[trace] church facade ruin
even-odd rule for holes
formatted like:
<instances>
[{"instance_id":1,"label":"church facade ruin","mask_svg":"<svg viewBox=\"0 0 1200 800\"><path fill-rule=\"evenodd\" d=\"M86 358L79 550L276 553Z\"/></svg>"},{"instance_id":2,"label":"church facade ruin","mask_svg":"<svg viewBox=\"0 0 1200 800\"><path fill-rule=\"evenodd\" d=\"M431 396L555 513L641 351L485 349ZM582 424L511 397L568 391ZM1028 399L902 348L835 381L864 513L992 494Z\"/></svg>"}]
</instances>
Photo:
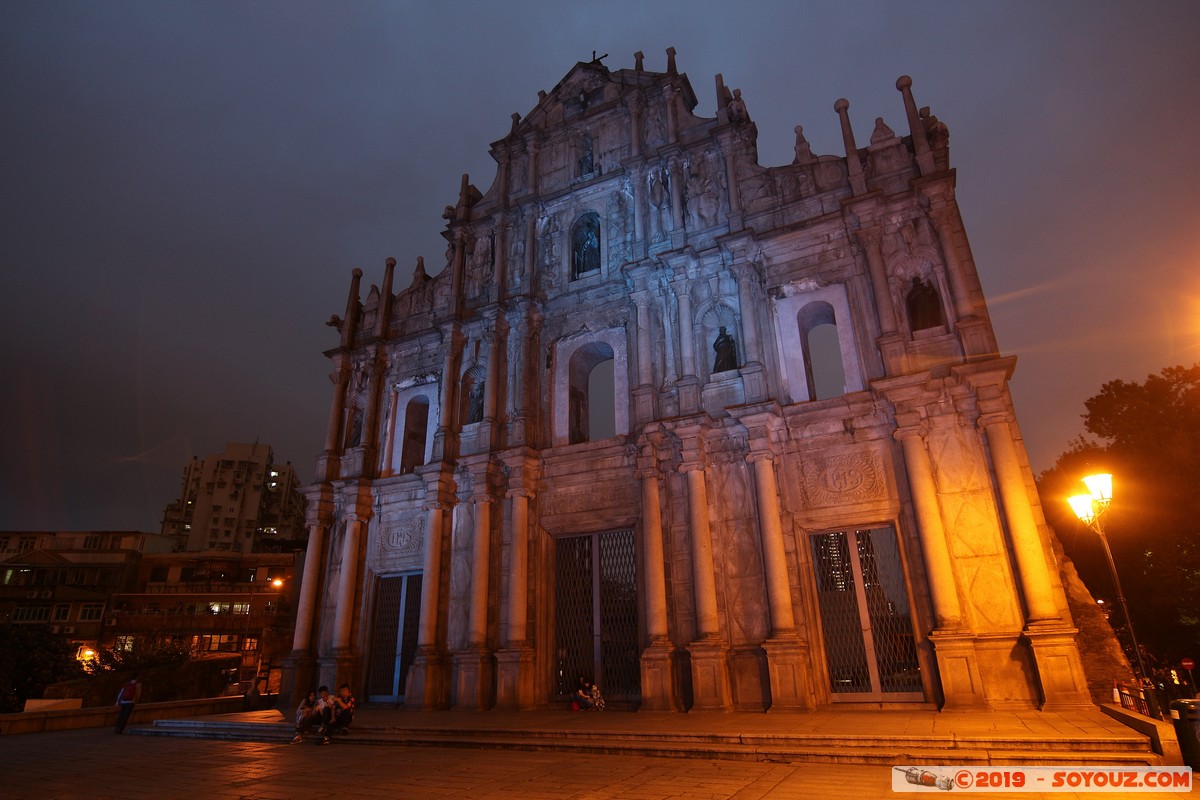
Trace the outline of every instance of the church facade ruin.
<instances>
[{"instance_id":1,"label":"church facade ruin","mask_svg":"<svg viewBox=\"0 0 1200 800\"><path fill-rule=\"evenodd\" d=\"M1067 604L1007 386L1016 360L1000 355L957 204L945 125L915 103L907 76L897 82L904 134L878 120L865 146L857 143L843 99L834 104L846 149L841 155L815 155L797 127L794 163L772 168L758 164L755 124L743 98L716 77L716 118L697 116L694 90L669 49L666 72L608 68L598 61L578 64L491 148L498 172L485 193L463 178L456 205L445 209L446 266L433 277L419 263L409 286L394 286L394 259L365 295L355 269L332 360L334 391L317 481L308 489L308 549L288 676L293 688L350 682L360 698L427 708L537 708L564 701L580 675L596 678L610 702L650 710L765 710L910 703L941 707L1056 708L1091 704Z\"/></svg>"}]
</instances>

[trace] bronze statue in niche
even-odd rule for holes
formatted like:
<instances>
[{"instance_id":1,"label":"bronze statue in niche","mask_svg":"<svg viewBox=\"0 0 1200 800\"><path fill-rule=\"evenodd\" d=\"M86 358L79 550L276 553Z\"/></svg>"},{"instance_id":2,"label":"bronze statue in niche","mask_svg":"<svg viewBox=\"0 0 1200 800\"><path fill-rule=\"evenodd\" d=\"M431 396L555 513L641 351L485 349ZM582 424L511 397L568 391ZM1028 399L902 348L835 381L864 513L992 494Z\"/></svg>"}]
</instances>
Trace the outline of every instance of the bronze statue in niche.
<instances>
[{"instance_id":1,"label":"bronze statue in niche","mask_svg":"<svg viewBox=\"0 0 1200 800\"><path fill-rule=\"evenodd\" d=\"M599 238L600 226L598 214L590 212L580 217L572 228L571 277L575 279L600 269L600 242Z\"/></svg>"},{"instance_id":2,"label":"bronze statue in niche","mask_svg":"<svg viewBox=\"0 0 1200 800\"><path fill-rule=\"evenodd\" d=\"M718 335L714 341L713 346L715 357L713 373L717 373L737 369L736 340L727 331L726 326L720 326Z\"/></svg>"}]
</instances>

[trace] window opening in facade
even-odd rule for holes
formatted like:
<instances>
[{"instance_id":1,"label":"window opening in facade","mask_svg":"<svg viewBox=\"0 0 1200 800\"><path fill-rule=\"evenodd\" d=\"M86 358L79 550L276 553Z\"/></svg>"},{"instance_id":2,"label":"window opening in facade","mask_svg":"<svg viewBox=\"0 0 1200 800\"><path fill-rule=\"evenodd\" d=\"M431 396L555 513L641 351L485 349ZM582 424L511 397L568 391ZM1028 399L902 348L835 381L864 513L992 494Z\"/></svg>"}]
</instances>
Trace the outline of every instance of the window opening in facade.
<instances>
[{"instance_id":1,"label":"window opening in facade","mask_svg":"<svg viewBox=\"0 0 1200 800\"><path fill-rule=\"evenodd\" d=\"M570 363L569 402L569 442L573 444L604 439L615 435L616 426L615 413L614 354L610 346L602 342L594 342L579 348L572 354Z\"/></svg>"},{"instance_id":2,"label":"window opening in facade","mask_svg":"<svg viewBox=\"0 0 1200 800\"><path fill-rule=\"evenodd\" d=\"M638 645L638 630L635 538L631 529L618 531L557 538L555 542L555 623L556 655L552 683L555 700L564 700L573 691L580 675L596 681L607 698L615 700L637 700L640 696L640 649Z\"/></svg>"},{"instance_id":3,"label":"window opening in facade","mask_svg":"<svg viewBox=\"0 0 1200 800\"><path fill-rule=\"evenodd\" d=\"M829 303L815 302L804 307L798 315L809 394L812 399L819 400L840 396L845 393L845 372L834 309Z\"/></svg>"},{"instance_id":4,"label":"window opening in facade","mask_svg":"<svg viewBox=\"0 0 1200 800\"><path fill-rule=\"evenodd\" d=\"M909 604L896 534L890 526L881 528L820 533L810 536L822 630L833 701L896 700L924 700Z\"/></svg>"},{"instance_id":5,"label":"window opening in facade","mask_svg":"<svg viewBox=\"0 0 1200 800\"><path fill-rule=\"evenodd\" d=\"M421 395L413 398L408 404L405 413L401 451L400 474L410 474L419 466L425 464L425 452L429 414L429 399Z\"/></svg>"},{"instance_id":6,"label":"window opening in facade","mask_svg":"<svg viewBox=\"0 0 1200 800\"><path fill-rule=\"evenodd\" d=\"M926 329L942 327L944 323L940 295L934 286L930 283L914 277L906 299L906 308L909 320L910 330L914 332Z\"/></svg>"},{"instance_id":7,"label":"window opening in facade","mask_svg":"<svg viewBox=\"0 0 1200 800\"><path fill-rule=\"evenodd\" d=\"M368 677L368 695L370 701L399 701L404 698L407 675L416 654L419 623L422 576L418 573L380 578L377 588Z\"/></svg>"}]
</instances>

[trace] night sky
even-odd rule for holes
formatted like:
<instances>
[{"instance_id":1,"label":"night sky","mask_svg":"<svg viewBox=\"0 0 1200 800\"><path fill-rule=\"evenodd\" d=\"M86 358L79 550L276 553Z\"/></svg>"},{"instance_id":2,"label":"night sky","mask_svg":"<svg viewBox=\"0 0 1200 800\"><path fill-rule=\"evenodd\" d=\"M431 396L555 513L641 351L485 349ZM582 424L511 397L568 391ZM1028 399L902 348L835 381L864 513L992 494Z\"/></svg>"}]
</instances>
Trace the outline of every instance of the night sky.
<instances>
[{"instance_id":1,"label":"night sky","mask_svg":"<svg viewBox=\"0 0 1200 800\"><path fill-rule=\"evenodd\" d=\"M455 202L462 172L485 192L496 174L487 146L509 132L512 111L524 114L577 63L605 53L609 69L631 68L640 49L648 70L662 71L671 45L699 100L698 115L715 115L714 74L743 91L765 165L790 164L797 123L819 154L844 155L833 101L846 97L859 145L867 144L876 117L907 133L896 77L911 74L915 97L949 126L961 208L1002 350L1019 358L1012 391L1036 472L1046 468L1082 429L1083 401L1111 379L1141 380L1165 366L1200 362L1200 16L1195 2L848 3L752 2L735 14L732 3L336 2L74 2L0 1L0 295L3 299L0 410L0 530L158 529L163 507L176 496L186 459L220 451L226 441L265 441L309 481L324 439L331 389L326 351L338 342L324 321L343 310L352 268L364 269L364 287L381 282L386 257L398 259L396 285L407 286L418 254L434 272L443 263L442 208Z\"/></svg>"}]
</instances>

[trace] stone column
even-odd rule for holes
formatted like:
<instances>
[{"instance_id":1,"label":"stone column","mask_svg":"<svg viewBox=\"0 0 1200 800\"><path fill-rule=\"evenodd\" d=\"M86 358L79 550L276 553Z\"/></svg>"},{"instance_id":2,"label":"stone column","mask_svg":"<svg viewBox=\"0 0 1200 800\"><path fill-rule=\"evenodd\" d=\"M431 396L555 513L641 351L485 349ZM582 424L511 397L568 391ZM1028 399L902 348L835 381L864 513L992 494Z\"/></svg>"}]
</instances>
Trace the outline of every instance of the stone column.
<instances>
[{"instance_id":1,"label":"stone column","mask_svg":"<svg viewBox=\"0 0 1200 800\"><path fill-rule=\"evenodd\" d=\"M491 505L493 501L489 489L489 463L485 459L468 465L472 478L471 502L474 508L474 522L471 565L470 605L468 610L467 649L453 654L456 693L455 708L486 710L494 704L494 677L493 658L488 642L488 615L490 603Z\"/></svg>"},{"instance_id":2,"label":"stone column","mask_svg":"<svg viewBox=\"0 0 1200 800\"><path fill-rule=\"evenodd\" d=\"M764 641L770 683L771 711L809 709L813 704L807 642L799 637L796 628L775 467L775 440L785 435L783 422L776 413L762 413L742 417L741 422L747 427L751 451L746 458L754 473L755 497L771 625L769 637Z\"/></svg>"},{"instance_id":3,"label":"stone column","mask_svg":"<svg viewBox=\"0 0 1200 800\"><path fill-rule=\"evenodd\" d=\"M533 472L536 462L532 451L522 450L505 458L509 476L509 488L505 495L509 506L509 565L507 576L506 622L503 647L497 652L497 707L508 709L531 708L535 706L534 691L534 652L528 640L527 627L528 603L529 505L533 490Z\"/></svg>"},{"instance_id":4,"label":"stone column","mask_svg":"<svg viewBox=\"0 0 1200 800\"><path fill-rule=\"evenodd\" d=\"M529 537L528 524L529 502L531 494L529 488L510 489L506 494L511 510L511 559L508 577L509 589L507 612L506 643L510 645L525 643L527 638L527 625L528 541Z\"/></svg>"},{"instance_id":5,"label":"stone column","mask_svg":"<svg viewBox=\"0 0 1200 800\"><path fill-rule=\"evenodd\" d=\"M383 444L384 450L381 463L381 477L387 477L393 474L394 451L395 445L395 435L399 410L397 406L398 398L398 392L393 388L388 394L388 400L385 411L385 420L387 424Z\"/></svg>"},{"instance_id":6,"label":"stone column","mask_svg":"<svg viewBox=\"0 0 1200 800\"><path fill-rule=\"evenodd\" d=\"M630 117L630 134L631 156L636 158L641 156L642 150L641 118L642 100L641 95L636 92L629 96L628 105Z\"/></svg>"},{"instance_id":7,"label":"stone column","mask_svg":"<svg viewBox=\"0 0 1200 800\"><path fill-rule=\"evenodd\" d=\"M487 494L487 486L474 489L472 500L474 507L474 523L472 557L472 577L468 629L468 642L470 647L486 647L487 643L489 599L490 527L492 498Z\"/></svg>"},{"instance_id":8,"label":"stone column","mask_svg":"<svg viewBox=\"0 0 1200 800\"><path fill-rule=\"evenodd\" d=\"M638 386L644 386L653 385L652 356L649 306L651 301L648 293L644 290L634 293L633 298L636 308L637 334L637 342Z\"/></svg>"},{"instance_id":9,"label":"stone column","mask_svg":"<svg viewBox=\"0 0 1200 800\"><path fill-rule=\"evenodd\" d=\"M655 418L655 398L657 393L654 385L653 370L653 355L650 307L652 300L650 293L645 288L641 288L633 293L632 299L636 307L636 343L637 375L638 385L632 389L633 405L633 419L639 424L648 422ZM630 276L638 287L644 287L646 276L644 267L630 271Z\"/></svg>"},{"instance_id":10,"label":"stone column","mask_svg":"<svg viewBox=\"0 0 1200 800\"><path fill-rule=\"evenodd\" d=\"M439 621L442 545L444 514L450 511L449 507L436 501L425 503L426 520L423 559L421 606L418 635L418 648L436 648Z\"/></svg>"},{"instance_id":11,"label":"stone column","mask_svg":"<svg viewBox=\"0 0 1200 800\"><path fill-rule=\"evenodd\" d=\"M957 214L952 207L944 206L931 211L930 216L940 240L942 252L946 262L948 281L950 285L955 316L960 319L974 316L976 312L965 277L965 272L957 251Z\"/></svg>"},{"instance_id":12,"label":"stone column","mask_svg":"<svg viewBox=\"0 0 1200 800\"><path fill-rule=\"evenodd\" d=\"M1030 623L1062 620L1054 598L1047 560L1010 429L1013 418L1004 414L990 414L980 419L980 425L986 432L1005 516L1011 537L1021 586L1025 599Z\"/></svg>"},{"instance_id":13,"label":"stone column","mask_svg":"<svg viewBox=\"0 0 1200 800\"><path fill-rule=\"evenodd\" d=\"M524 316L525 308L515 308L508 311L508 385L506 393L507 401L507 437L509 445L520 445L525 443L525 408L527 387L525 380L525 367L527 342L529 334L529 325Z\"/></svg>"},{"instance_id":14,"label":"stone column","mask_svg":"<svg viewBox=\"0 0 1200 800\"><path fill-rule=\"evenodd\" d=\"M674 85L668 84L662 90L666 112L667 142L674 145L678 140L678 115L677 104L675 100L677 89Z\"/></svg>"},{"instance_id":15,"label":"stone column","mask_svg":"<svg viewBox=\"0 0 1200 800\"><path fill-rule=\"evenodd\" d=\"M537 223L536 215L531 208L527 215L525 245L525 251L524 255L525 261L524 269L525 289L527 293L533 290L533 280L536 257L536 227Z\"/></svg>"},{"instance_id":16,"label":"stone column","mask_svg":"<svg viewBox=\"0 0 1200 800\"><path fill-rule=\"evenodd\" d=\"M498 421L501 417L498 399L501 395L499 367L501 358L501 345L502 339L500 318L494 311L486 314L488 327L481 334L487 348L487 361L485 371L483 423L481 432L476 441L477 452L482 452L496 446L498 439Z\"/></svg>"},{"instance_id":17,"label":"stone column","mask_svg":"<svg viewBox=\"0 0 1200 800\"><path fill-rule=\"evenodd\" d=\"M743 382L746 401L750 403L765 400L767 396L767 388L765 368L762 362L762 353L756 324L755 285L758 280L758 274L753 265L747 263L735 264L732 270L738 286L738 296L740 312L742 344L745 362L739 369Z\"/></svg>"},{"instance_id":18,"label":"stone column","mask_svg":"<svg viewBox=\"0 0 1200 800\"><path fill-rule=\"evenodd\" d=\"M1043 710L1069 709L1088 706L1092 701L1075 637L1078 631L1067 623L1056 604L1050 568L1042 541L1011 427L1016 422L1009 413L992 413L981 417L980 424L986 432L989 445L1028 613L1028 621L1024 633L1034 657L1043 699Z\"/></svg>"},{"instance_id":19,"label":"stone column","mask_svg":"<svg viewBox=\"0 0 1200 800\"><path fill-rule=\"evenodd\" d=\"M350 375L350 369L348 360L344 354L338 353L333 356L335 372L335 384L334 395L327 426L327 433L325 441L325 452L331 455L337 451L339 438L344 410L346 390Z\"/></svg>"},{"instance_id":20,"label":"stone column","mask_svg":"<svg viewBox=\"0 0 1200 800\"><path fill-rule=\"evenodd\" d=\"M321 568L324 562L325 533L328 526L327 518L310 519L308 526L309 534L302 578L300 583L292 650L282 661L280 695L287 702L298 702L309 686L317 685L318 678L313 636L319 603ZM316 506L321 503L320 498L309 496L310 511L317 512Z\"/></svg>"},{"instance_id":21,"label":"stone column","mask_svg":"<svg viewBox=\"0 0 1200 800\"><path fill-rule=\"evenodd\" d=\"M877 227L859 229L855 234L862 244L868 265L877 310L881 333L886 334L898 332L898 325L885 264L880 250L881 230Z\"/></svg>"},{"instance_id":22,"label":"stone column","mask_svg":"<svg viewBox=\"0 0 1200 800\"><path fill-rule=\"evenodd\" d=\"M700 384L697 374L697 362L695 350L694 330L690 291L691 285L685 273L670 283L677 302L679 323L678 330L683 375L678 380L680 413L685 415L698 412L700 406Z\"/></svg>"},{"instance_id":23,"label":"stone column","mask_svg":"<svg viewBox=\"0 0 1200 800\"><path fill-rule=\"evenodd\" d=\"M718 145L724 157L726 172L726 181L730 214L730 232L742 229L742 210L735 157L734 141L732 135L719 137Z\"/></svg>"},{"instance_id":24,"label":"stone column","mask_svg":"<svg viewBox=\"0 0 1200 800\"><path fill-rule=\"evenodd\" d=\"M881 333L877 341L884 363L887 375L907 373L908 369L903 336L900 332L886 267L880 248L881 232L877 226L859 229L856 234L862 245L867 262Z\"/></svg>"},{"instance_id":25,"label":"stone column","mask_svg":"<svg viewBox=\"0 0 1200 800\"><path fill-rule=\"evenodd\" d=\"M910 418L897 414L901 425L894 435L901 443L935 619L935 627L930 636L938 666L945 708L979 708L987 705L974 636L964 625L951 556L942 519L940 505L931 462L924 440L925 426L914 413Z\"/></svg>"},{"instance_id":26,"label":"stone column","mask_svg":"<svg viewBox=\"0 0 1200 800\"><path fill-rule=\"evenodd\" d=\"M672 229L677 232L684 228L683 206L683 185L684 181L681 172L678 158L673 157L668 160L667 168L669 177L670 200L672 219Z\"/></svg>"},{"instance_id":27,"label":"stone column","mask_svg":"<svg viewBox=\"0 0 1200 800\"><path fill-rule=\"evenodd\" d=\"M435 435L431 462L441 461L456 450L455 421L455 406L457 395L459 360L464 340L457 323L452 323L441 329L446 343L441 378L441 389L439 423Z\"/></svg>"},{"instance_id":28,"label":"stone column","mask_svg":"<svg viewBox=\"0 0 1200 800\"><path fill-rule=\"evenodd\" d=\"M795 623L780 516L778 492L774 469L774 461L770 453L751 453L747 458L754 470L756 500L763 550L764 565L771 622L771 636L795 634Z\"/></svg>"},{"instance_id":29,"label":"stone column","mask_svg":"<svg viewBox=\"0 0 1200 800\"><path fill-rule=\"evenodd\" d=\"M384 373L384 366L379 344L371 347L365 367L369 374L369 384L364 412L363 430L360 445L363 450L361 472L362 477L373 477L372 471L378 463L378 438L380 409L382 398L382 390L381 385Z\"/></svg>"},{"instance_id":30,"label":"stone column","mask_svg":"<svg viewBox=\"0 0 1200 800\"><path fill-rule=\"evenodd\" d=\"M538 185L538 158L540 147L539 143L535 140L531 138L526 140L526 148L528 155L528 190L536 194L539 192Z\"/></svg>"},{"instance_id":31,"label":"stone column","mask_svg":"<svg viewBox=\"0 0 1200 800\"><path fill-rule=\"evenodd\" d=\"M441 606L441 584L444 516L453 507L443 499L452 495L453 479L438 465L430 465L416 470L426 481L426 496L425 505L426 523L424 541L420 615L417 654L409 673L405 705L427 709L445 708L448 703L448 673L446 656L439 646L439 630Z\"/></svg>"},{"instance_id":32,"label":"stone column","mask_svg":"<svg viewBox=\"0 0 1200 800\"><path fill-rule=\"evenodd\" d=\"M942 521L940 505L929 456L924 443L922 427L898 428L894 437L901 442L920 537L921 549L927 572L937 628L954 630L962 627L962 617L952 562Z\"/></svg>"},{"instance_id":33,"label":"stone column","mask_svg":"<svg viewBox=\"0 0 1200 800\"><path fill-rule=\"evenodd\" d=\"M717 606L715 572L709 519L702 432L679 430L684 442L684 459L679 469L687 477L694 595L696 612L696 638L687 648L691 656L694 710L732 710L732 693L728 663L728 646L721 636Z\"/></svg>"},{"instance_id":34,"label":"stone column","mask_svg":"<svg viewBox=\"0 0 1200 800\"><path fill-rule=\"evenodd\" d=\"M719 627L715 583L715 570L713 558L704 465L700 463L680 467L687 477L691 535L693 578L695 593L697 635L699 639L707 639L719 636Z\"/></svg>"},{"instance_id":35,"label":"stone column","mask_svg":"<svg viewBox=\"0 0 1200 800\"><path fill-rule=\"evenodd\" d=\"M317 521L308 524L309 535L307 544L303 574L297 608L292 650L294 655L309 654L312 646L312 633L319 589L320 571L323 559L324 536L326 528L324 523Z\"/></svg>"},{"instance_id":36,"label":"stone column","mask_svg":"<svg viewBox=\"0 0 1200 800\"><path fill-rule=\"evenodd\" d=\"M352 650L351 636L355 618L355 606L358 571L359 549L364 522L356 513L348 518L342 545L340 575L339 577L333 634L333 648L339 655L344 651L348 652Z\"/></svg>"},{"instance_id":37,"label":"stone column","mask_svg":"<svg viewBox=\"0 0 1200 800\"><path fill-rule=\"evenodd\" d=\"M673 711L681 709L673 666L675 647L668 637L668 622L664 550L659 483L658 449L663 439L661 432L652 431L647 434L638 456L638 474L641 484L643 553L646 597L644 603L647 635L650 641L640 658L642 710Z\"/></svg>"}]
</instances>

